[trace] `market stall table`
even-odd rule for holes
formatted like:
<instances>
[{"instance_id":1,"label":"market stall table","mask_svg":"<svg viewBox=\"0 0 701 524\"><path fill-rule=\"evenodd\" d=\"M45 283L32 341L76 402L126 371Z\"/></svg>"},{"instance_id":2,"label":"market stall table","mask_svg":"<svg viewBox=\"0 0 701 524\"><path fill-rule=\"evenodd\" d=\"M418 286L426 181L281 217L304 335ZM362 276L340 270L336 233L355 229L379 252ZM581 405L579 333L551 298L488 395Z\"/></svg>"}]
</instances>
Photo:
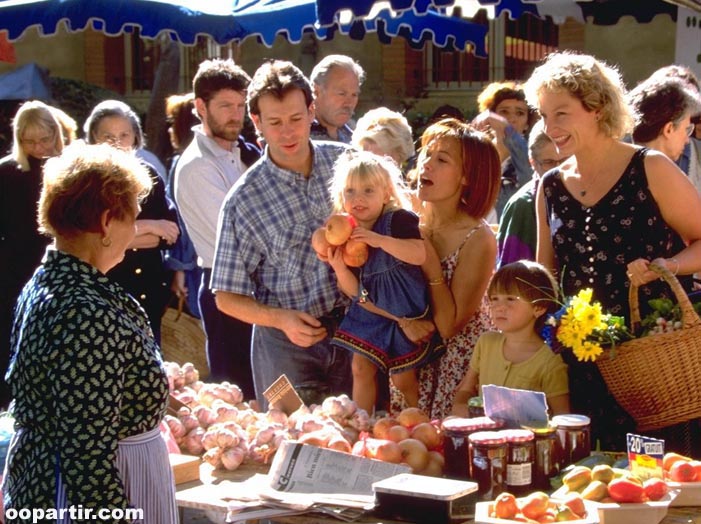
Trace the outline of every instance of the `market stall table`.
<instances>
[{"instance_id":1,"label":"market stall table","mask_svg":"<svg viewBox=\"0 0 701 524\"><path fill-rule=\"evenodd\" d=\"M234 472L214 470L209 464L203 463L200 467L200 480L184 483L177 486L176 499L180 509L189 508L203 510L222 523L226 523L227 507L227 501L242 483L256 474L267 474L268 466L255 464L244 464ZM701 524L701 507L670 507L667 515L659 524ZM281 524L338 524L343 521L331 517L319 516L312 514L304 514L298 516L276 517L270 521ZM358 524L405 524L398 521L376 518L370 514L354 522ZM463 523L465 524L475 521L469 520Z\"/></svg>"}]
</instances>

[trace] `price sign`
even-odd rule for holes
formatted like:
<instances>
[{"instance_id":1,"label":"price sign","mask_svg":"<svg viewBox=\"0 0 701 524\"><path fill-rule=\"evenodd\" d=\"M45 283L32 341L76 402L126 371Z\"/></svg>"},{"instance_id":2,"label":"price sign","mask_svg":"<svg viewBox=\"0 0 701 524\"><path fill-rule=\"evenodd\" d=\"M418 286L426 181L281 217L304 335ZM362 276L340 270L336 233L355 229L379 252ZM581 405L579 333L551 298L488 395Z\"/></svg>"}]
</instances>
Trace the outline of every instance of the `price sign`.
<instances>
[{"instance_id":1,"label":"price sign","mask_svg":"<svg viewBox=\"0 0 701 524\"><path fill-rule=\"evenodd\" d=\"M629 433L627 435L627 445L628 457L631 471L643 480L651 477L663 478L663 472L662 463L664 455L664 440L661 440Z\"/></svg>"}]
</instances>

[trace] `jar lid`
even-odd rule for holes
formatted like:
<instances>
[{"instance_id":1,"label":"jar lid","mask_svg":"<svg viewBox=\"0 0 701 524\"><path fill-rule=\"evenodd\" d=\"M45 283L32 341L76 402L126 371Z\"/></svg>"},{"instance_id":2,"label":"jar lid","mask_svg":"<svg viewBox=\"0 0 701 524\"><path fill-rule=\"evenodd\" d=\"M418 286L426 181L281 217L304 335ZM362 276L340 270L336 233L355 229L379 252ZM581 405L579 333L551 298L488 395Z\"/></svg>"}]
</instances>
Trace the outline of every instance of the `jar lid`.
<instances>
[{"instance_id":1,"label":"jar lid","mask_svg":"<svg viewBox=\"0 0 701 524\"><path fill-rule=\"evenodd\" d=\"M557 425L549 424L545 426L536 427L527 425L522 426L523 429L526 429L534 433L535 436L539 437L553 435L557 429Z\"/></svg>"},{"instance_id":2,"label":"jar lid","mask_svg":"<svg viewBox=\"0 0 701 524\"><path fill-rule=\"evenodd\" d=\"M512 429L510 430L502 430L501 432L504 436L507 442L526 442L530 441L534 439L534 434L532 431L524 429Z\"/></svg>"},{"instance_id":3,"label":"jar lid","mask_svg":"<svg viewBox=\"0 0 701 524\"><path fill-rule=\"evenodd\" d=\"M479 431L481 432L472 433L469 437L469 441L474 444L491 445L504 444L506 441L502 432L488 431Z\"/></svg>"},{"instance_id":4,"label":"jar lid","mask_svg":"<svg viewBox=\"0 0 701 524\"><path fill-rule=\"evenodd\" d=\"M496 429L503 426L503 421L497 421L485 416L481 417L466 418L454 417L450 417L443 420L442 425L443 429L447 431L462 432L478 431L488 429Z\"/></svg>"},{"instance_id":5,"label":"jar lid","mask_svg":"<svg viewBox=\"0 0 701 524\"><path fill-rule=\"evenodd\" d=\"M590 425L591 421L590 418L584 415L574 414L567 414L565 415L557 415L552 418L552 423L559 427L582 427Z\"/></svg>"},{"instance_id":6,"label":"jar lid","mask_svg":"<svg viewBox=\"0 0 701 524\"><path fill-rule=\"evenodd\" d=\"M471 407L483 407L483 398L480 396L474 396L476 397L471 397L468 401L468 406Z\"/></svg>"}]
</instances>

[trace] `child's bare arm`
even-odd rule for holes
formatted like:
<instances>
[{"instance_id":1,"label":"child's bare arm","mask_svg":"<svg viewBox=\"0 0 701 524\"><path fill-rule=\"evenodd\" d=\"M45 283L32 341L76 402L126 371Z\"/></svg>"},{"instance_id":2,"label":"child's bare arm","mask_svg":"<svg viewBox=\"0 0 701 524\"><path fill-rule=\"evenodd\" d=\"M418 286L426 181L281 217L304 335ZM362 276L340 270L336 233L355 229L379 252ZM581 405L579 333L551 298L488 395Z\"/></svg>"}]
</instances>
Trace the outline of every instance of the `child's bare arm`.
<instances>
[{"instance_id":1,"label":"child's bare arm","mask_svg":"<svg viewBox=\"0 0 701 524\"><path fill-rule=\"evenodd\" d=\"M468 402L470 398L477 395L479 376L477 372L471 368L469 368L459 385L454 398L452 411L452 415L463 417L467 417L469 413L468 408Z\"/></svg>"},{"instance_id":2,"label":"child's bare arm","mask_svg":"<svg viewBox=\"0 0 701 524\"><path fill-rule=\"evenodd\" d=\"M367 229L360 227L356 227L351 234L351 238L362 241L373 247L379 248L386 252L390 255L406 263L414 265L419 265L423 264L426 258L426 250L423 240L419 239L401 239L379 234Z\"/></svg>"},{"instance_id":3,"label":"child's bare arm","mask_svg":"<svg viewBox=\"0 0 701 524\"><path fill-rule=\"evenodd\" d=\"M339 247L335 248L330 248L328 251L328 262L335 271L339 288L343 293L352 298L357 296L359 292L359 283L358 279L346 265L343 260L342 255L342 249Z\"/></svg>"}]
</instances>

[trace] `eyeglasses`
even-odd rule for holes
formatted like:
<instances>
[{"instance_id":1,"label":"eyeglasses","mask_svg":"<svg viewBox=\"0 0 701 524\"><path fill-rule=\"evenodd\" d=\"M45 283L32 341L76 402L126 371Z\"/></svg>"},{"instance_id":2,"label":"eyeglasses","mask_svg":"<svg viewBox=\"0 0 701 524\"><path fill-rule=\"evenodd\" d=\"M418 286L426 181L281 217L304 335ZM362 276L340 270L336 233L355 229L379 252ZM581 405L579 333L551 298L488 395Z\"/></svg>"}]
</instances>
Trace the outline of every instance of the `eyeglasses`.
<instances>
[{"instance_id":1,"label":"eyeglasses","mask_svg":"<svg viewBox=\"0 0 701 524\"><path fill-rule=\"evenodd\" d=\"M534 160L534 163L539 166L543 170L549 170L561 164L564 159L545 159L541 160Z\"/></svg>"},{"instance_id":2,"label":"eyeglasses","mask_svg":"<svg viewBox=\"0 0 701 524\"><path fill-rule=\"evenodd\" d=\"M21 139L20 142L23 145L28 147L33 148L39 145L44 147L48 147L52 145L56 136L54 134L42 137L37 140L27 139Z\"/></svg>"},{"instance_id":3,"label":"eyeglasses","mask_svg":"<svg viewBox=\"0 0 701 524\"><path fill-rule=\"evenodd\" d=\"M686 132L687 136L691 136L694 133L695 129L695 125L693 122L686 127Z\"/></svg>"}]
</instances>

